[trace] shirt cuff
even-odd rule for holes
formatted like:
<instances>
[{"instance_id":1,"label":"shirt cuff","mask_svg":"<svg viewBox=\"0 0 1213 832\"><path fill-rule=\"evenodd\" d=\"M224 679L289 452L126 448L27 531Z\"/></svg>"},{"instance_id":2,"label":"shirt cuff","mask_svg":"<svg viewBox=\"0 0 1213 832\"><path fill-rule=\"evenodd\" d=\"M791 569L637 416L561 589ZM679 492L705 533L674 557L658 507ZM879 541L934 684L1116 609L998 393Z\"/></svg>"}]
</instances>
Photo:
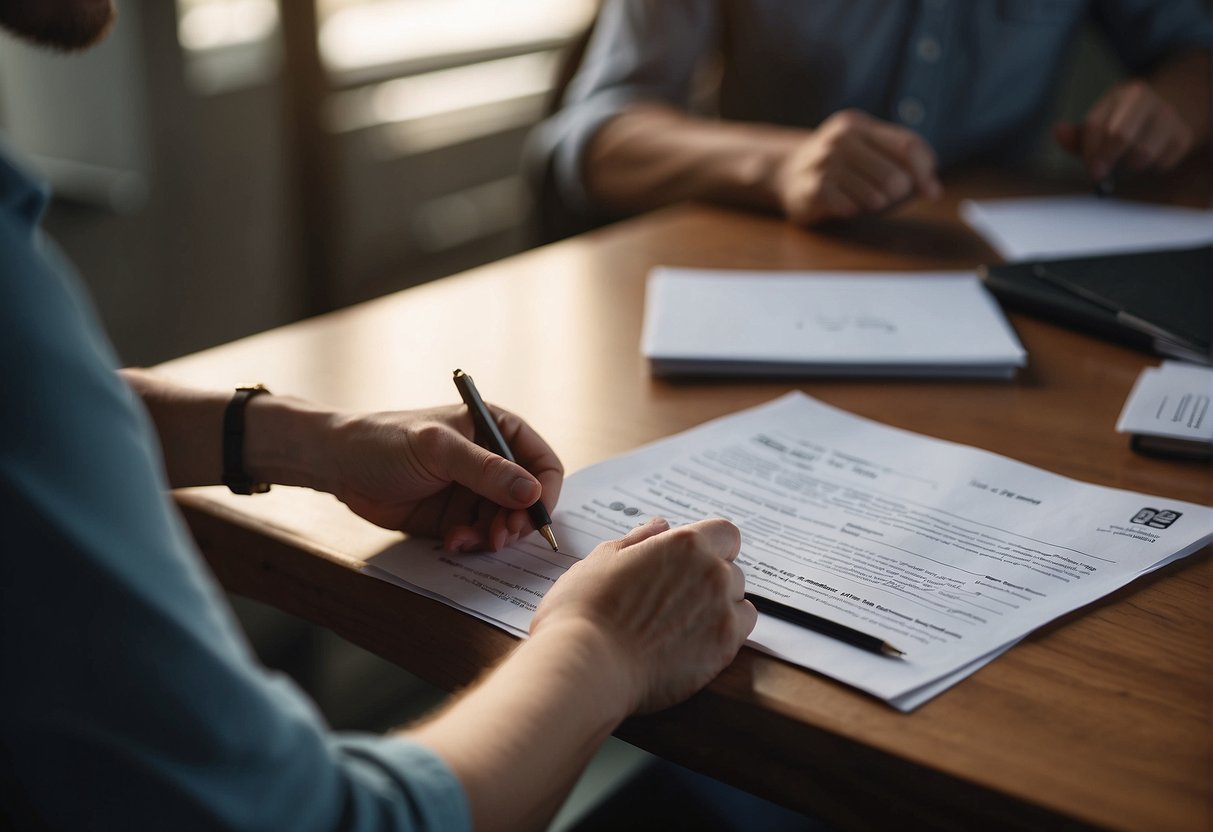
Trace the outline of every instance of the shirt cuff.
<instances>
[{"instance_id":1,"label":"shirt cuff","mask_svg":"<svg viewBox=\"0 0 1213 832\"><path fill-rule=\"evenodd\" d=\"M585 156L590 143L605 123L636 103L648 101L667 101L658 93L640 88L630 87L606 90L561 110L538 127L528 151L539 176L552 177L553 190L566 209L581 216L590 216L602 213L590 196L584 180Z\"/></svg>"},{"instance_id":2,"label":"shirt cuff","mask_svg":"<svg viewBox=\"0 0 1213 832\"><path fill-rule=\"evenodd\" d=\"M356 776L367 789L381 797L389 796L396 802L403 803L407 815L413 822L409 829L457 832L471 829L470 807L462 784L445 761L431 749L408 739L343 733L333 735L337 749L350 763L351 776Z\"/></svg>"}]
</instances>

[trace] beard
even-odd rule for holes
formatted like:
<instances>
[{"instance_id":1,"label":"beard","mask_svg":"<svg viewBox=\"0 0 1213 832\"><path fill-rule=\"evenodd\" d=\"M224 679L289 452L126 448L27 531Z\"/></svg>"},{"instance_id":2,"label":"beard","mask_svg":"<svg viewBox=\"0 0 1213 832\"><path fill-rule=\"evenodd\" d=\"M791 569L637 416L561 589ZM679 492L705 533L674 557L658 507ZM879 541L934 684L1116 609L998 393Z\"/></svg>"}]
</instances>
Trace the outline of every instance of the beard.
<instances>
[{"instance_id":1,"label":"beard","mask_svg":"<svg viewBox=\"0 0 1213 832\"><path fill-rule=\"evenodd\" d=\"M76 51L89 47L104 38L116 18L116 11L112 0L0 0L0 25L17 35L35 44L65 51Z\"/></svg>"}]
</instances>

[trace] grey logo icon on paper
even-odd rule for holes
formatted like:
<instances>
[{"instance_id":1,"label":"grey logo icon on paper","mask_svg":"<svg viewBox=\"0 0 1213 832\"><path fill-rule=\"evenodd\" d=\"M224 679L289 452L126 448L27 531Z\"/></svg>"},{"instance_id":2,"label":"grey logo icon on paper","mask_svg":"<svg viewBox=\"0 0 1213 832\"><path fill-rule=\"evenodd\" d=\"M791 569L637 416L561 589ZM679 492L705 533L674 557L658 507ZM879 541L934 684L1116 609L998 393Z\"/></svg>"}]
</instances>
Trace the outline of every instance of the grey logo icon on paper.
<instances>
[{"instance_id":1,"label":"grey logo icon on paper","mask_svg":"<svg viewBox=\"0 0 1213 832\"><path fill-rule=\"evenodd\" d=\"M1154 528L1165 529L1171 526L1183 513L1170 510L1161 510L1147 507L1139 510L1130 522Z\"/></svg>"}]
</instances>

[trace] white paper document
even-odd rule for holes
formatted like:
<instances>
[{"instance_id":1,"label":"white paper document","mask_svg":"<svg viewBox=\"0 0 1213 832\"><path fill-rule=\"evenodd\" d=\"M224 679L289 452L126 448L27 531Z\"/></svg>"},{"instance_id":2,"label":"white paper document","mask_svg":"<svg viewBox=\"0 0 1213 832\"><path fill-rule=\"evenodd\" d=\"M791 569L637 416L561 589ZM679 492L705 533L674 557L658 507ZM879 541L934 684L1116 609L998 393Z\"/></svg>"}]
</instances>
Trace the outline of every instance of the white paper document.
<instances>
[{"instance_id":1,"label":"white paper document","mask_svg":"<svg viewBox=\"0 0 1213 832\"><path fill-rule=\"evenodd\" d=\"M751 646L847 683L907 711L969 674L1039 626L1103 596L1150 570L1197 550L1213 539L1213 510L1199 505L1078 482L994 454L881 425L794 393L762 406L722 418L576 473L567 480L553 521L563 553L553 553L537 535L496 554L449 554L435 549L432 541L408 540L370 559L372 572L461 608L515 634L524 635L534 610L551 584L600 541L615 538L655 515L676 525L711 516L726 516L742 529L741 565L750 590L881 638L905 652L903 660L872 653L763 615L751 637Z\"/></svg>"},{"instance_id":2,"label":"white paper document","mask_svg":"<svg viewBox=\"0 0 1213 832\"><path fill-rule=\"evenodd\" d=\"M1116 428L1118 432L1159 436L1182 440L1213 442L1213 413L1209 412L1213 396L1213 369L1174 361L1166 361L1159 367L1146 368L1141 373L1120 415Z\"/></svg>"},{"instance_id":3,"label":"white paper document","mask_svg":"<svg viewBox=\"0 0 1213 832\"><path fill-rule=\"evenodd\" d=\"M995 200L966 200L960 207L961 217L984 238L1004 259L1057 258L1193 247L1213 242L1213 211L1085 195L1066 195Z\"/></svg>"},{"instance_id":4,"label":"white paper document","mask_svg":"<svg viewBox=\"0 0 1213 832\"><path fill-rule=\"evenodd\" d=\"M997 304L973 273L765 272L662 268L649 274L641 348L656 375L795 375L1008 377L1026 363L1026 353Z\"/></svg>"}]
</instances>

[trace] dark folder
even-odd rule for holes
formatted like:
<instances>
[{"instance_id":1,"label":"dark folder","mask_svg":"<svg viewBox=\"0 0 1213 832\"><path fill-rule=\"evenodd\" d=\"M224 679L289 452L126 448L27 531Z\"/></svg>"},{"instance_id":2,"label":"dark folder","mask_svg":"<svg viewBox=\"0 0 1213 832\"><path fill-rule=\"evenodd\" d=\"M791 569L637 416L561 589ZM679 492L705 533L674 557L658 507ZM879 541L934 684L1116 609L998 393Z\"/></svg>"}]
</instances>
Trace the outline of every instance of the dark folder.
<instances>
[{"instance_id":1,"label":"dark folder","mask_svg":"<svg viewBox=\"0 0 1213 832\"><path fill-rule=\"evenodd\" d=\"M1194 248L1052 260L1028 260L981 267L981 277L989 289L1006 305L1156 353L1209 363L1213 310L1213 245Z\"/></svg>"}]
</instances>

